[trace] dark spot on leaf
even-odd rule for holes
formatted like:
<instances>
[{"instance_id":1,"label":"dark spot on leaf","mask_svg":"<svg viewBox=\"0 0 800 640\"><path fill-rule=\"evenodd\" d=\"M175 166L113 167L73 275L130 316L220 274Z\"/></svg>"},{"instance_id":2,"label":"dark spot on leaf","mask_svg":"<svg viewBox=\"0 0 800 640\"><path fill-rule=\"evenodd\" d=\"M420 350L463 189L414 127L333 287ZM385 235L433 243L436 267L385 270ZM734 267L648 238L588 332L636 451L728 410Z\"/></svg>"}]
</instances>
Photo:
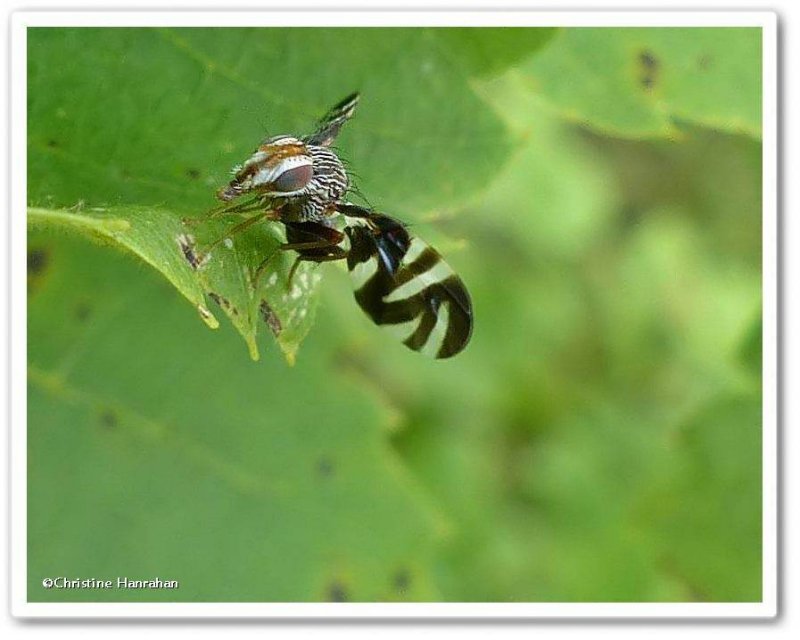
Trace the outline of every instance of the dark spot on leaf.
<instances>
[{"instance_id":1,"label":"dark spot on leaf","mask_svg":"<svg viewBox=\"0 0 800 640\"><path fill-rule=\"evenodd\" d=\"M59 147L59 143L57 140L53 139L49 139L46 144L48 148L55 148Z\"/></svg>"},{"instance_id":2,"label":"dark spot on leaf","mask_svg":"<svg viewBox=\"0 0 800 640\"><path fill-rule=\"evenodd\" d=\"M411 577L409 573L406 569L401 569L393 576L393 581L394 587L396 591L402 594L406 592L409 588L411 583Z\"/></svg>"},{"instance_id":3,"label":"dark spot on leaf","mask_svg":"<svg viewBox=\"0 0 800 640\"><path fill-rule=\"evenodd\" d=\"M49 250L42 248L30 249L27 254L27 290L29 295L36 291L47 272L51 259Z\"/></svg>"},{"instance_id":4,"label":"dark spot on leaf","mask_svg":"<svg viewBox=\"0 0 800 640\"><path fill-rule=\"evenodd\" d=\"M90 305L86 302L79 302L75 309L75 315L76 319L80 322L85 322L91 315L92 309Z\"/></svg>"},{"instance_id":5,"label":"dark spot on leaf","mask_svg":"<svg viewBox=\"0 0 800 640\"><path fill-rule=\"evenodd\" d=\"M278 337L282 330L282 325L280 319L268 303L267 301L262 299L259 308L262 318L275 336Z\"/></svg>"},{"instance_id":6,"label":"dark spot on leaf","mask_svg":"<svg viewBox=\"0 0 800 640\"><path fill-rule=\"evenodd\" d=\"M333 602L345 602L349 600L349 595L344 585L338 581L333 581L329 586L327 592L327 600Z\"/></svg>"},{"instance_id":7,"label":"dark spot on leaf","mask_svg":"<svg viewBox=\"0 0 800 640\"><path fill-rule=\"evenodd\" d=\"M660 67L660 62L650 50L644 50L639 53L639 81L643 88L648 91L652 90L657 81Z\"/></svg>"},{"instance_id":8,"label":"dark spot on leaf","mask_svg":"<svg viewBox=\"0 0 800 640\"><path fill-rule=\"evenodd\" d=\"M335 468L333 462L330 458L326 457L321 457L317 463L317 470L320 475L324 477L329 477L334 474Z\"/></svg>"},{"instance_id":9,"label":"dark spot on leaf","mask_svg":"<svg viewBox=\"0 0 800 640\"><path fill-rule=\"evenodd\" d=\"M108 429L112 429L116 427L118 423L118 418L116 414L112 409L106 409L101 412L100 418L100 422L102 426Z\"/></svg>"},{"instance_id":10,"label":"dark spot on leaf","mask_svg":"<svg viewBox=\"0 0 800 640\"><path fill-rule=\"evenodd\" d=\"M196 254L194 246L194 238L191 236L186 234L182 234L177 236L176 240L186 260L195 271L201 266L201 260Z\"/></svg>"},{"instance_id":11,"label":"dark spot on leaf","mask_svg":"<svg viewBox=\"0 0 800 640\"><path fill-rule=\"evenodd\" d=\"M634 228L640 224L644 218L646 213L645 209L640 206L630 204L623 207L620 211L620 222L623 230L629 230Z\"/></svg>"},{"instance_id":12,"label":"dark spot on leaf","mask_svg":"<svg viewBox=\"0 0 800 640\"><path fill-rule=\"evenodd\" d=\"M208 294L210 298L222 308L227 311L234 315L238 315L238 310L230 302L230 300L223 296L214 292L209 292Z\"/></svg>"},{"instance_id":13,"label":"dark spot on leaf","mask_svg":"<svg viewBox=\"0 0 800 640\"><path fill-rule=\"evenodd\" d=\"M33 249L28 251L27 258L27 272L29 277L32 277L41 275L47 267L49 260L49 252L44 249Z\"/></svg>"},{"instance_id":14,"label":"dark spot on leaf","mask_svg":"<svg viewBox=\"0 0 800 640\"><path fill-rule=\"evenodd\" d=\"M194 168L190 168L186 170L186 174L189 179L195 180L199 178L200 176L200 171Z\"/></svg>"},{"instance_id":15,"label":"dark spot on leaf","mask_svg":"<svg viewBox=\"0 0 800 640\"><path fill-rule=\"evenodd\" d=\"M710 54L705 54L698 57L697 62L698 69L702 71L707 71L712 67L713 63L713 58Z\"/></svg>"}]
</instances>

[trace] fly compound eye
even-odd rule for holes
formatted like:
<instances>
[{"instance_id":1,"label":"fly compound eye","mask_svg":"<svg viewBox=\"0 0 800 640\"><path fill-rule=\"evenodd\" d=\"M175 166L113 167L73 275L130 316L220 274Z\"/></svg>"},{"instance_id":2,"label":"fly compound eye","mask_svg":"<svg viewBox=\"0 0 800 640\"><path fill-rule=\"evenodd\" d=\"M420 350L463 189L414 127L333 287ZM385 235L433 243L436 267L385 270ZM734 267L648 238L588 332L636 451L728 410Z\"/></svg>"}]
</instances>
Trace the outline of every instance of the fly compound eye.
<instances>
[{"instance_id":1,"label":"fly compound eye","mask_svg":"<svg viewBox=\"0 0 800 640\"><path fill-rule=\"evenodd\" d=\"M313 169L312 165L301 165L289 169L285 171L275 180L273 185L275 190L279 192L293 192L303 189L309 182L313 175Z\"/></svg>"}]
</instances>

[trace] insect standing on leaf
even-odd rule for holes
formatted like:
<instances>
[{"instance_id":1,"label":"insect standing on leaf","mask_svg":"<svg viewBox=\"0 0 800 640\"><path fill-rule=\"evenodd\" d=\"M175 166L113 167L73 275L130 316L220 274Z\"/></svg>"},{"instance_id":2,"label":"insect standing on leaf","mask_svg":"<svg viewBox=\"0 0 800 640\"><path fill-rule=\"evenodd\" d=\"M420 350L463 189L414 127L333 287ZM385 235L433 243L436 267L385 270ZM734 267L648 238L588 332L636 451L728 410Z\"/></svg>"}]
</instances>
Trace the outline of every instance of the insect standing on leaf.
<instances>
[{"instance_id":1,"label":"insect standing on leaf","mask_svg":"<svg viewBox=\"0 0 800 640\"><path fill-rule=\"evenodd\" d=\"M284 224L287 242L278 249L296 251L297 257L289 276L289 283L298 264L303 261L320 262L346 260L358 304L374 323L388 329L408 347L436 358L448 358L463 350L471 337L473 317L470 297L462 281L434 249L410 233L402 223L386 215L344 200L350 184L343 162L330 147L345 122L351 118L360 97L356 92L333 107L319 123L315 132L303 137L280 135L266 139L241 166L235 168L233 180L217 192L217 197L228 204L213 211L210 215L255 212L252 216L230 229L226 238L262 221L276 221ZM255 272L256 281L273 256L267 256Z\"/></svg>"}]
</instances>

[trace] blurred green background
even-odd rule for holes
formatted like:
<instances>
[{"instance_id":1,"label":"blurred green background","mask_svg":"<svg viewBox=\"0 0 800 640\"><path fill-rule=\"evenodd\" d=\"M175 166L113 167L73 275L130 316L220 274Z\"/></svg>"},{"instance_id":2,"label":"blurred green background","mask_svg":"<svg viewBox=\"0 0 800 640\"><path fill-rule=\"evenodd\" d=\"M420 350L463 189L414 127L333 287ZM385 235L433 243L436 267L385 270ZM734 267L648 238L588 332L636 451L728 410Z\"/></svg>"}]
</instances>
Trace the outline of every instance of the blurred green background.
<instances>
[{"instance_id":1,"label":"blurred green background","mask_svg":"<svg viewBox=\"0 0 800 640\"><path fill-rule=\"evenodd\" d=\"M761 35L756 29L37 29L28 30L28 174L30 230L28 252L28 591L30 601L152 600L219 601L758 601L761 597ZM279 312L285 329L276 343L257 315L258 302L242 273L278 240L266 224L215 254L206 277L189 271L175 241L181 218L213 207L213 192L266 134L308 132L325 109L356 88L363 102L336 143L370 204L403 220L446 255L472 291L476 319L473 341L465 352L450 361L430 361L392 341L364 317L352 299L346 273L334 264L308 268L323 279ZM179 579L178 591L44 590L42 578ZM213 282L238 307L235 314L204 299ZM221 328L210 332L192 307L207 304Z\"/></svg>"}]
</instances>

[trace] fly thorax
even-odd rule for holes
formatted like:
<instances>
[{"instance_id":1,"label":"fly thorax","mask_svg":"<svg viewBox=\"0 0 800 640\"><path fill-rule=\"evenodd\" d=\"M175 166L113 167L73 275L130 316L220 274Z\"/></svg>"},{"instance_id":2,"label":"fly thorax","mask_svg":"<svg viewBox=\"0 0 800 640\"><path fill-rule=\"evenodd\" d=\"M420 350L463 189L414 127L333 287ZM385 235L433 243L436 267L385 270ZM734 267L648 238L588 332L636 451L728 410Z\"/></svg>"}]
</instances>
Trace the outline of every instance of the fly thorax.
<instances>
[{"instance_id":1,"label":"fly thorax","mask_svg":"<svg viewBox=\"0 0 800 640\"><path fill-rule=\"evenodd\" d=\"M344 167L338 156L328 148L319 146L308 146L308 151L313 161L314 176L308 186L308 191L327 204L337 202L348 189L348 178Z\"/></svg>"}]
</instances>

